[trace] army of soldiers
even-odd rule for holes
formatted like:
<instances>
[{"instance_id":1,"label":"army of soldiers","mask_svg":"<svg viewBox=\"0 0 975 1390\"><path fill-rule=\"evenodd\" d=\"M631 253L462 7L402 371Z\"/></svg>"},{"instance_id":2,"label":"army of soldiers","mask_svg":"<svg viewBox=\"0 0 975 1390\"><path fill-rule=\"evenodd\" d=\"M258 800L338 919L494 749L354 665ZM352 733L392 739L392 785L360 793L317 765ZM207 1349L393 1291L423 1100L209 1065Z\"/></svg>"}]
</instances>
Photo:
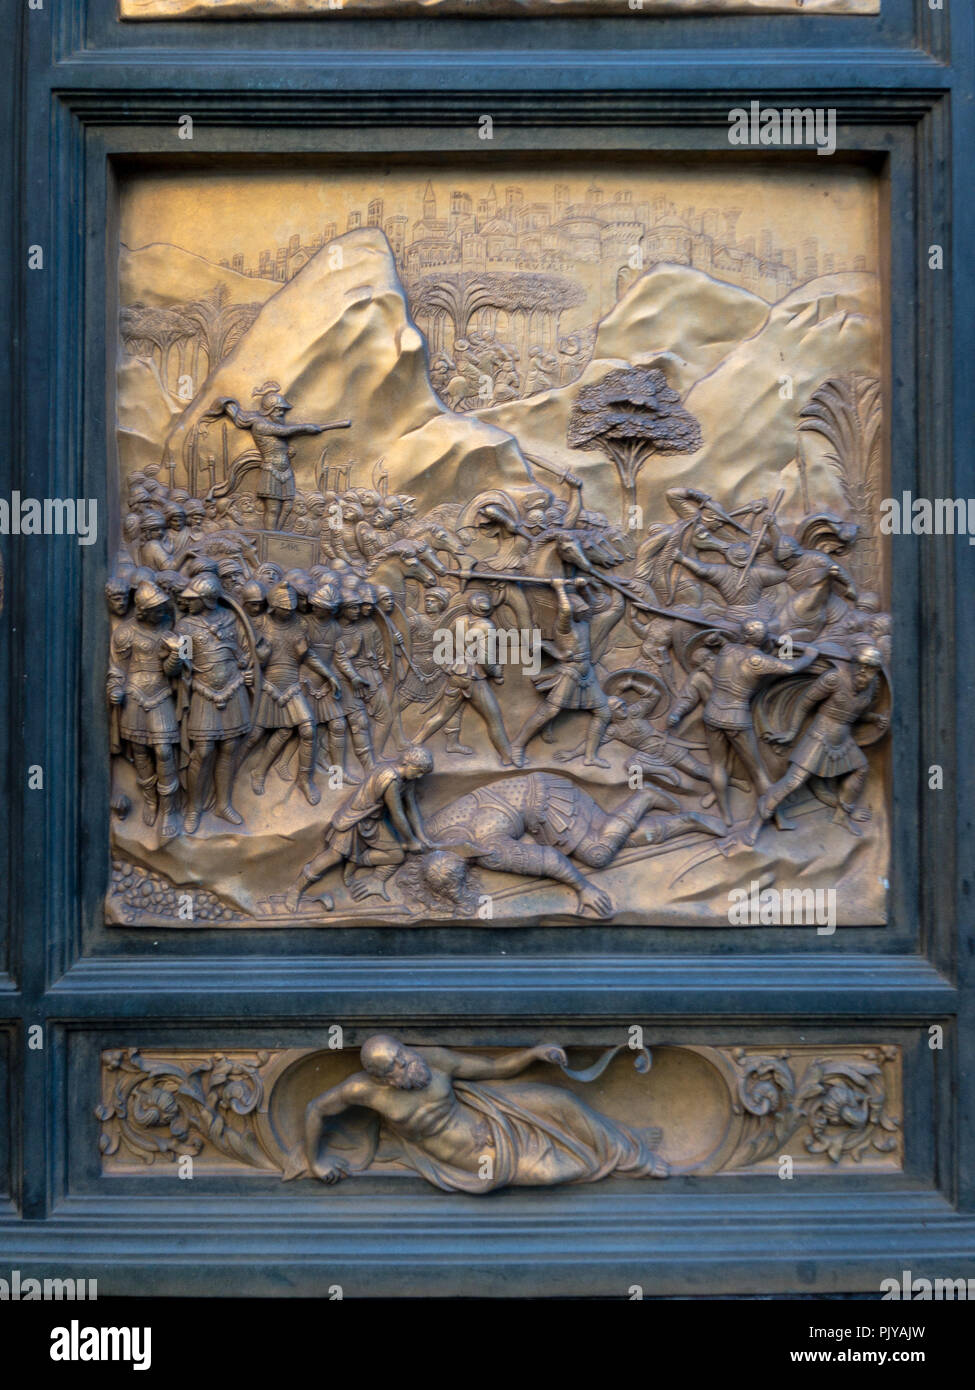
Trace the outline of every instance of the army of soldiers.
<instances>
[{"instance_id":1,"label":"army of soldiers","mask_svg":"<svg viewBox=\"0 0 975 1390\"><path fill-rule=\"evenodd\" d=\"M343 858L373 865L379 890L401 857L369 848L364 828L381 812L401 847L425 846L413 783L444 758L469 758L462 720L504 769L524 769L554 742L552 757L583 769L606 768L609 745L679 799L697 795L726 825L791 827L783 803L807 785L857 833L868 764L861 745L884 731L891 623L876 593L859 590L848 568L857 528L824 512L786 529L765 498L729 509L699 489L673 488L665 496L673 517L634 537L583 505L581 480L567 473L552 487L531 480L419 513L413 496L356 486L271 497L276 533L303 539L312 564L290 568L261 557L269 490L192 497L152 466L127 478L119 554L105 593L113 618L108 686L113 751L133 764L145 822L165 837L196 834L205 814L240 827L233 791L241 774L259 797L273 769L317 806L323 767L347 797L308 883ZM544 660L540 671L509 676L495 639L509 631L538 631ZM282 447L284 403L275 398L269 440ZM439 637L451 633L450 661L441 660ZM253 428L233 401L217 404Z\"/></svg>"}]
</instances>

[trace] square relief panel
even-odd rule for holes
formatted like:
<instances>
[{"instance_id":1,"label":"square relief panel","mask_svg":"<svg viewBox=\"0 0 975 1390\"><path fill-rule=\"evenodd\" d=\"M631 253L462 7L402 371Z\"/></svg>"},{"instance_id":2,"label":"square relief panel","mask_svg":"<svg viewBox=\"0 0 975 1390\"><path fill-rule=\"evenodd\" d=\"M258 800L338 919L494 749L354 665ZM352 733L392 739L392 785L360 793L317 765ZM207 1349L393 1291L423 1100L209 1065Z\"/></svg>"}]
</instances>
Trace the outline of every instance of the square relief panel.
<instances>
[{"instance_id":1,"label":"square relief panel","mask_svg":"<svg viewBox=\"0 0 975 1390\"><path fill-rule=\"evenodd\" d=\"M261 170L245 164L127 176L121 187L114 563L109 579L112 863L107 921L156 928L611 922L710 926L879 924L886 919L891 628L887 542L879 527L888 466L884 415L886 316L879 177L836 160L765 166L750 160L565 159L470 164L409 160Z\"/></svg>"}]
</instances>

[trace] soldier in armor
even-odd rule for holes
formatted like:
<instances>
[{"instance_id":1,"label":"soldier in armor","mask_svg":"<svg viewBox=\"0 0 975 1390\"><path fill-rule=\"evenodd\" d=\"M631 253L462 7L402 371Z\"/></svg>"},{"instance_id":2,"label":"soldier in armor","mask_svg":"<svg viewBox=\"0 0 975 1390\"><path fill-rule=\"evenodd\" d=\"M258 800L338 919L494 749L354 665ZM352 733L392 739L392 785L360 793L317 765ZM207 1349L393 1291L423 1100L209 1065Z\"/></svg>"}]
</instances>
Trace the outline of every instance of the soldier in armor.
<instances>
[{"instance_id":1,"label":"soldier in armor","mask_svg":"<svg viewBox=\"0 0 975 1390\"><path fill-rule=\"evenodd\" d=\"M843 817L852 833L861 834L857 824L870 820L871 811L858 805L868 774L867 758L852 736L856 724L866 721L887 729L888 716L870 711L880 691L878 673L883 667L883 653L872 644L855 647L851 663L837 665L810 683L797 703L793 727L785 732L764 734L767 742L787 745L796 741L805 715L818 706L807 731L789 755L789 770L762 794L758 804L758 814L763 821L769 819L784 800L813 777L838 780L837 815Z\"/></svg>"},{"instance_id":2,"label":"soldier in armor","mask_svg":"<svg viewBox=\"0 0 975 1390\"><path fill-rule=\"evenodd\" d=\"M239 638L235 614L217 605L221 594L219 583L212 575L204 573L193 579L181 593L187 612L175 626L184 650L184 671L189 690L189 707L184 728L192 748L187 773L187 811L183 820L186 834L195 834L212 788L215 801L214 814L233 825L244 823L232 804L235 755L239 740L250 731L250 712L247 690L253 683L253 670Z\"/></svg>"},{"instance_id":3,"label":"soldier in armor","mask_svg":"<svg viewBox=\"0 0 975 1390\"><path fill-rule=\"evenodd\" d=\"M771 784L758 745L752 715L752 700L764 683L772 677L796 674L812 664L819 652L808 645L802 655L790 661L771 656L765 649L769 641L768 630L760 619L751 619L742 625L743 642L728 642L719 651L715 660L711 691L702 713L712 768L712 782L718 807L727 825L733 824L729 800L729 770L732 754L736 754L747 772L756 796L765 795ZM788 829L793 827L776 813L778 828Z\"/></svg>"},{"instance_id":4,"label":"soldier in armor","mask_svg":"<svg viewBox=\"0 0 975 1390\"><path fill-rule=\"evenodd\" d=\"M341 770L345 783L356 786L359 780L346 769L346 722L349 722L353 746L364 768L372 767L373 759L367 720L360 698L368 692L367 682L361 677L349 658L342 637L342 628L335 616L340 602L340 593L332 585L324 584L313 590L310 601L310 614L306 621L309 650L329 671L342 677L355 700L347 708L341 684L337 693L332 685L309 686L323 748L327 738L327 754L332 766Z\"/></svg>"},{"instance_id":5,"label":"soldier in armor","mask_svg":"<svg viewBox=\"0 0 975 1390\"><path fill-rule=\"evenodd\" d=\"M786 571L771 562L755 561L749 567L752 551L751 545L744 541L726 544L715 537L712 547L723 552L726 560L718 562L704 562L677 550L673 558L694 575L717 590L724 602L719 608L727 617L744 620L750 616L771 617L773 610L772 602L764 597L764 590L782 583L786 578ZM701 610L707 614L710 605L705 600Z\"/></svg>"},{"instance_id":6,"label":"soldier in armor","mask_svg":"<svg viewBox=\"0 0 975 1390\"><path fill-rule=\"evenodd\" d=\"M342 636L348 658L367 687L364 699L372 727L372 746L376 757L381 757L393 724L393 712L385 686L385 678L391 674L391 666L387 657L382 633L372 615L375 609L375 590L370 585L358 585L344 591L341 606Z\"/></svg>"},{"instance_id":7,"label":"soldier in armor","mask_svg":"<svg viewBox=\"0 0 975 1390\"><path fill-rule=\"evenodd\" d=\"M590 716L589 730L586 738L584 764L588 766L608 767L609 763L596 755L610 720L611 712L607 697L600 684L591 657L589 618L591 608L581 593L568 594L566 578L553 579L558 601L554 641L550 644L556 655L555 671L533 679L537 689L545 692L544 702L530 715L512 742L516 764L523 765L526 745L564 710L586 710ZM577 588L585 587L587 580L576 579Z\"/></svg>"},{"instance_id":8,"label":"soldier in armor","mask_svg":"<svg viewBox=\"0 0 975 1390\"><path fill-rule=\"evenodd\" d=\"M311 805L319 804L320 793L314 782L315 750L315 716L300 682L300 668L303 662L338 694L340 688L337 679L309 649L306 624L296 613L296 595L291 586L283 582L276 585L268 594L268 612L259 624L257 648L264 675L260 698L254 715L253 726L243 750L244 760L267 733L267 746L257 767L251 773L252 788L257 795L263 794L267 773L296 730L299 738L299 768L297 784Z\"/></svg>"},{"instance_id":9,"label":"soldier in armor","mask_svg":"<svg viewBox=\"0 0 975 1390\"><path fill-rule=\"evenodd\" d=\"M670 770L678 769L695 781L711 784L711 768L695 757L690 747L682 740L657 730L649 720L659 696L654 693L628 701L615 697L610 699L612 717L608 732L610 737L632 749L637 756L629 759L629 765L639 766L645 775L667 781L671 785L675 785L672 771L670 777L663 775Z\"/></svg>"},{"instance_id":10,"label":"soldier in armor","mask_svg":"<svg viewBox=\"0 0 975 1390\"><path fill-rule=\"evenodd\" d=\"M440 848L437 857L442 863L455 855L453 891L459 901L463 895L463 862L479 864L482 868L522 877L550 879L568 886L576 893L578 914L606 918L614 911L611 897L580 872L573 860L589 869L607 869L627 844L659 844L689 831L721 836L721 822L694 812L645 818L652 808L674 803L657 788L646 788L632 794L611 813L605 812L588 793L567 778L542 771L492 781L451 802L428 819L427 831Z\"/></svg>"},{"instance_id":11,"label":"soldier in armor","mask_svg":"<svg viewBox=\"0 0 975 1390\"><path fill-rule=\"evenodd\" d=\"M253 393L260 403L257 411L245 411L234 398L221 398L214 402L203 418L214 419L227 414L237 428L250 431L256 448L261 456L261 469L256 491L264 510L264 527L268 530L277 530L286 503L290 504L295 494L295 481L292 465L294 451L288 442L295 437L320 434L330 427L324 424L286 422L285 413L294 407L282 396L277 382L268 382Z\"/></svg>"},{"instance_id":12,"label":"soldier in armor","mask_svg":"<svg viewBox=\"0 0 975 1390\"><path fill-rule=\"evenodd\" d=\"M181 739L170 680L181 668L178 639L167 629L171 611L168 597L156 584L143 580L137 585L134 596L135 617L118 625L112 635L107 690L109 703L120 708L119 737L130 745L144 804L143 821L151 827L162 810L161 834L165 839L177 835L180 829L178 809L179 784L175 749Z\"/></svg>"},{"instance_id":13,"label":"soldier in armor","mask_svg":"<svg viewBox=\"0 0 975 1390\"><path fill-rule=\"evenodd\" d=\"M452 627L453 658L438 708L427 719L414 739L420 745L462 713L465 701L480 717L503 766L511 766L514 758L499 705L488 681L502 684L504 676L502 667L492 660L492 648L496 649L495 626L490 617L491 598L483 592L473 591L468 598L468 613L459 615Z\"/></svg>"}]
</instances>

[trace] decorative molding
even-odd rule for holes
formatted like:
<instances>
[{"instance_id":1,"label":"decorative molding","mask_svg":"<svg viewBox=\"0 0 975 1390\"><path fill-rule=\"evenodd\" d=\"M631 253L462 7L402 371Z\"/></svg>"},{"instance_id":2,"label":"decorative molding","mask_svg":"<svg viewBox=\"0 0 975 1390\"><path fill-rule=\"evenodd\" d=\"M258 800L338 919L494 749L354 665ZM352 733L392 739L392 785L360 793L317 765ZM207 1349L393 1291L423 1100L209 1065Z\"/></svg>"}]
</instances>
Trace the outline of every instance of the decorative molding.
<instances>
[{"instance_id":1,"label":"decorative molding","mask_svg":"<svg viewBox=\"0 0 975 1390\"><path fill-rule=\"evenodd\" d=\"M619 15L668 17L718 15L792 15L835 14L868 16L881 14L881 0L631 0L538 0L119 0L119 15L122 20L277 19L340 17L349 12L391 17L414 16L460 16L476 18L528 15L588 15L608 18Z\"/></svg>"},{"instance_id":2,"label":"decorative molding","mask_svg":"<svg viewBox=\"0 0 975 1390\"><path fill-rule=\"evenodd\" d=\"M277 1049L210 1053L176 1049L114 1049L102 1053L102 1102L97 1108L103 1171L111 1177L189 1157L195 1173L236 1171L322 1179L419 1174L440 1187L477 1193L506 1185L553 1186L609 1176L750 1175L847 1171L890 1173L902 1170L902 1059L900 1046L803 1045L772 1051L754 1046L663 1045L652 1051L542 1044L519 1051L477 1048L461 1051L406 1045L387 1035L372 1035L360 1049ZM428 1139L430 1105L451 1105L449 1159ZM555 1153L540 1170L532 1135L551 1141ZM467 1158L455 1155L469 1138Z\"/></svg>"}]
</instances>

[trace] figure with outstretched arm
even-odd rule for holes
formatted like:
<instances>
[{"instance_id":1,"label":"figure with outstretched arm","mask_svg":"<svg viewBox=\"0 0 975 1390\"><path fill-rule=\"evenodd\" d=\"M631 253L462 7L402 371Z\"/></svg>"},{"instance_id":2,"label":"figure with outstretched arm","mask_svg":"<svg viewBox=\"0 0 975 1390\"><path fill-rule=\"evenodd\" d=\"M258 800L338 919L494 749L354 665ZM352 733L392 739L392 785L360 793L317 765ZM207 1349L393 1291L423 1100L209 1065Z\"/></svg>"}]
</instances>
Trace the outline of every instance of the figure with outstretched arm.
<instances>
[{"instance_id":1,"label":"figure with outstretched arm","mask_svg":"<svg viewBox=\"0 0 975 1390\"><path fill-rule=\"evenodd\" d=\"M293 407L281 393L278 382L267 382L253 393L260 403L257 410L247 411L232 397L217 398L203 417L204 421L227 415L236 427L250 432L261 459L261 469L256 492L263 505L265 530L278 530L285 503L290 504L295 494L295 482L292 464L294 452L289 443L292 438L319 434L328 430L350 427L351 421L332 422L327 424L287 422L284 415Z\"/></svg>"},{"instance_id":2,"label":"figure with outstretched arm","mask_svg":"<svg viewBox=\"0 0 975 1390\"><path fill-rule=\"evenodd\" d=\"M562 1084L514 1079L539 1062L567 1071L567 1056L561 1045L544 1043L500 1056L474 1056L441 1047L409 1047L392 1036L381 1034L368 1038L359 1052L362 1069L309 1102L305 1112L302 1144L290 1156L283 1173L285 1179L310 1173L329 1185L370 1166L381 1140L403 1165L444 1190L480 1194L506 1186L542 1186L598 1180L612 1173L662 1177L669 1171L652 1146L660 1140L659 1130L642 1131L606 1117ZM354 1165L342 1133L346 1111L367 1115L371 1131L369 1143Z\"/></svg>"}]
</instances>

